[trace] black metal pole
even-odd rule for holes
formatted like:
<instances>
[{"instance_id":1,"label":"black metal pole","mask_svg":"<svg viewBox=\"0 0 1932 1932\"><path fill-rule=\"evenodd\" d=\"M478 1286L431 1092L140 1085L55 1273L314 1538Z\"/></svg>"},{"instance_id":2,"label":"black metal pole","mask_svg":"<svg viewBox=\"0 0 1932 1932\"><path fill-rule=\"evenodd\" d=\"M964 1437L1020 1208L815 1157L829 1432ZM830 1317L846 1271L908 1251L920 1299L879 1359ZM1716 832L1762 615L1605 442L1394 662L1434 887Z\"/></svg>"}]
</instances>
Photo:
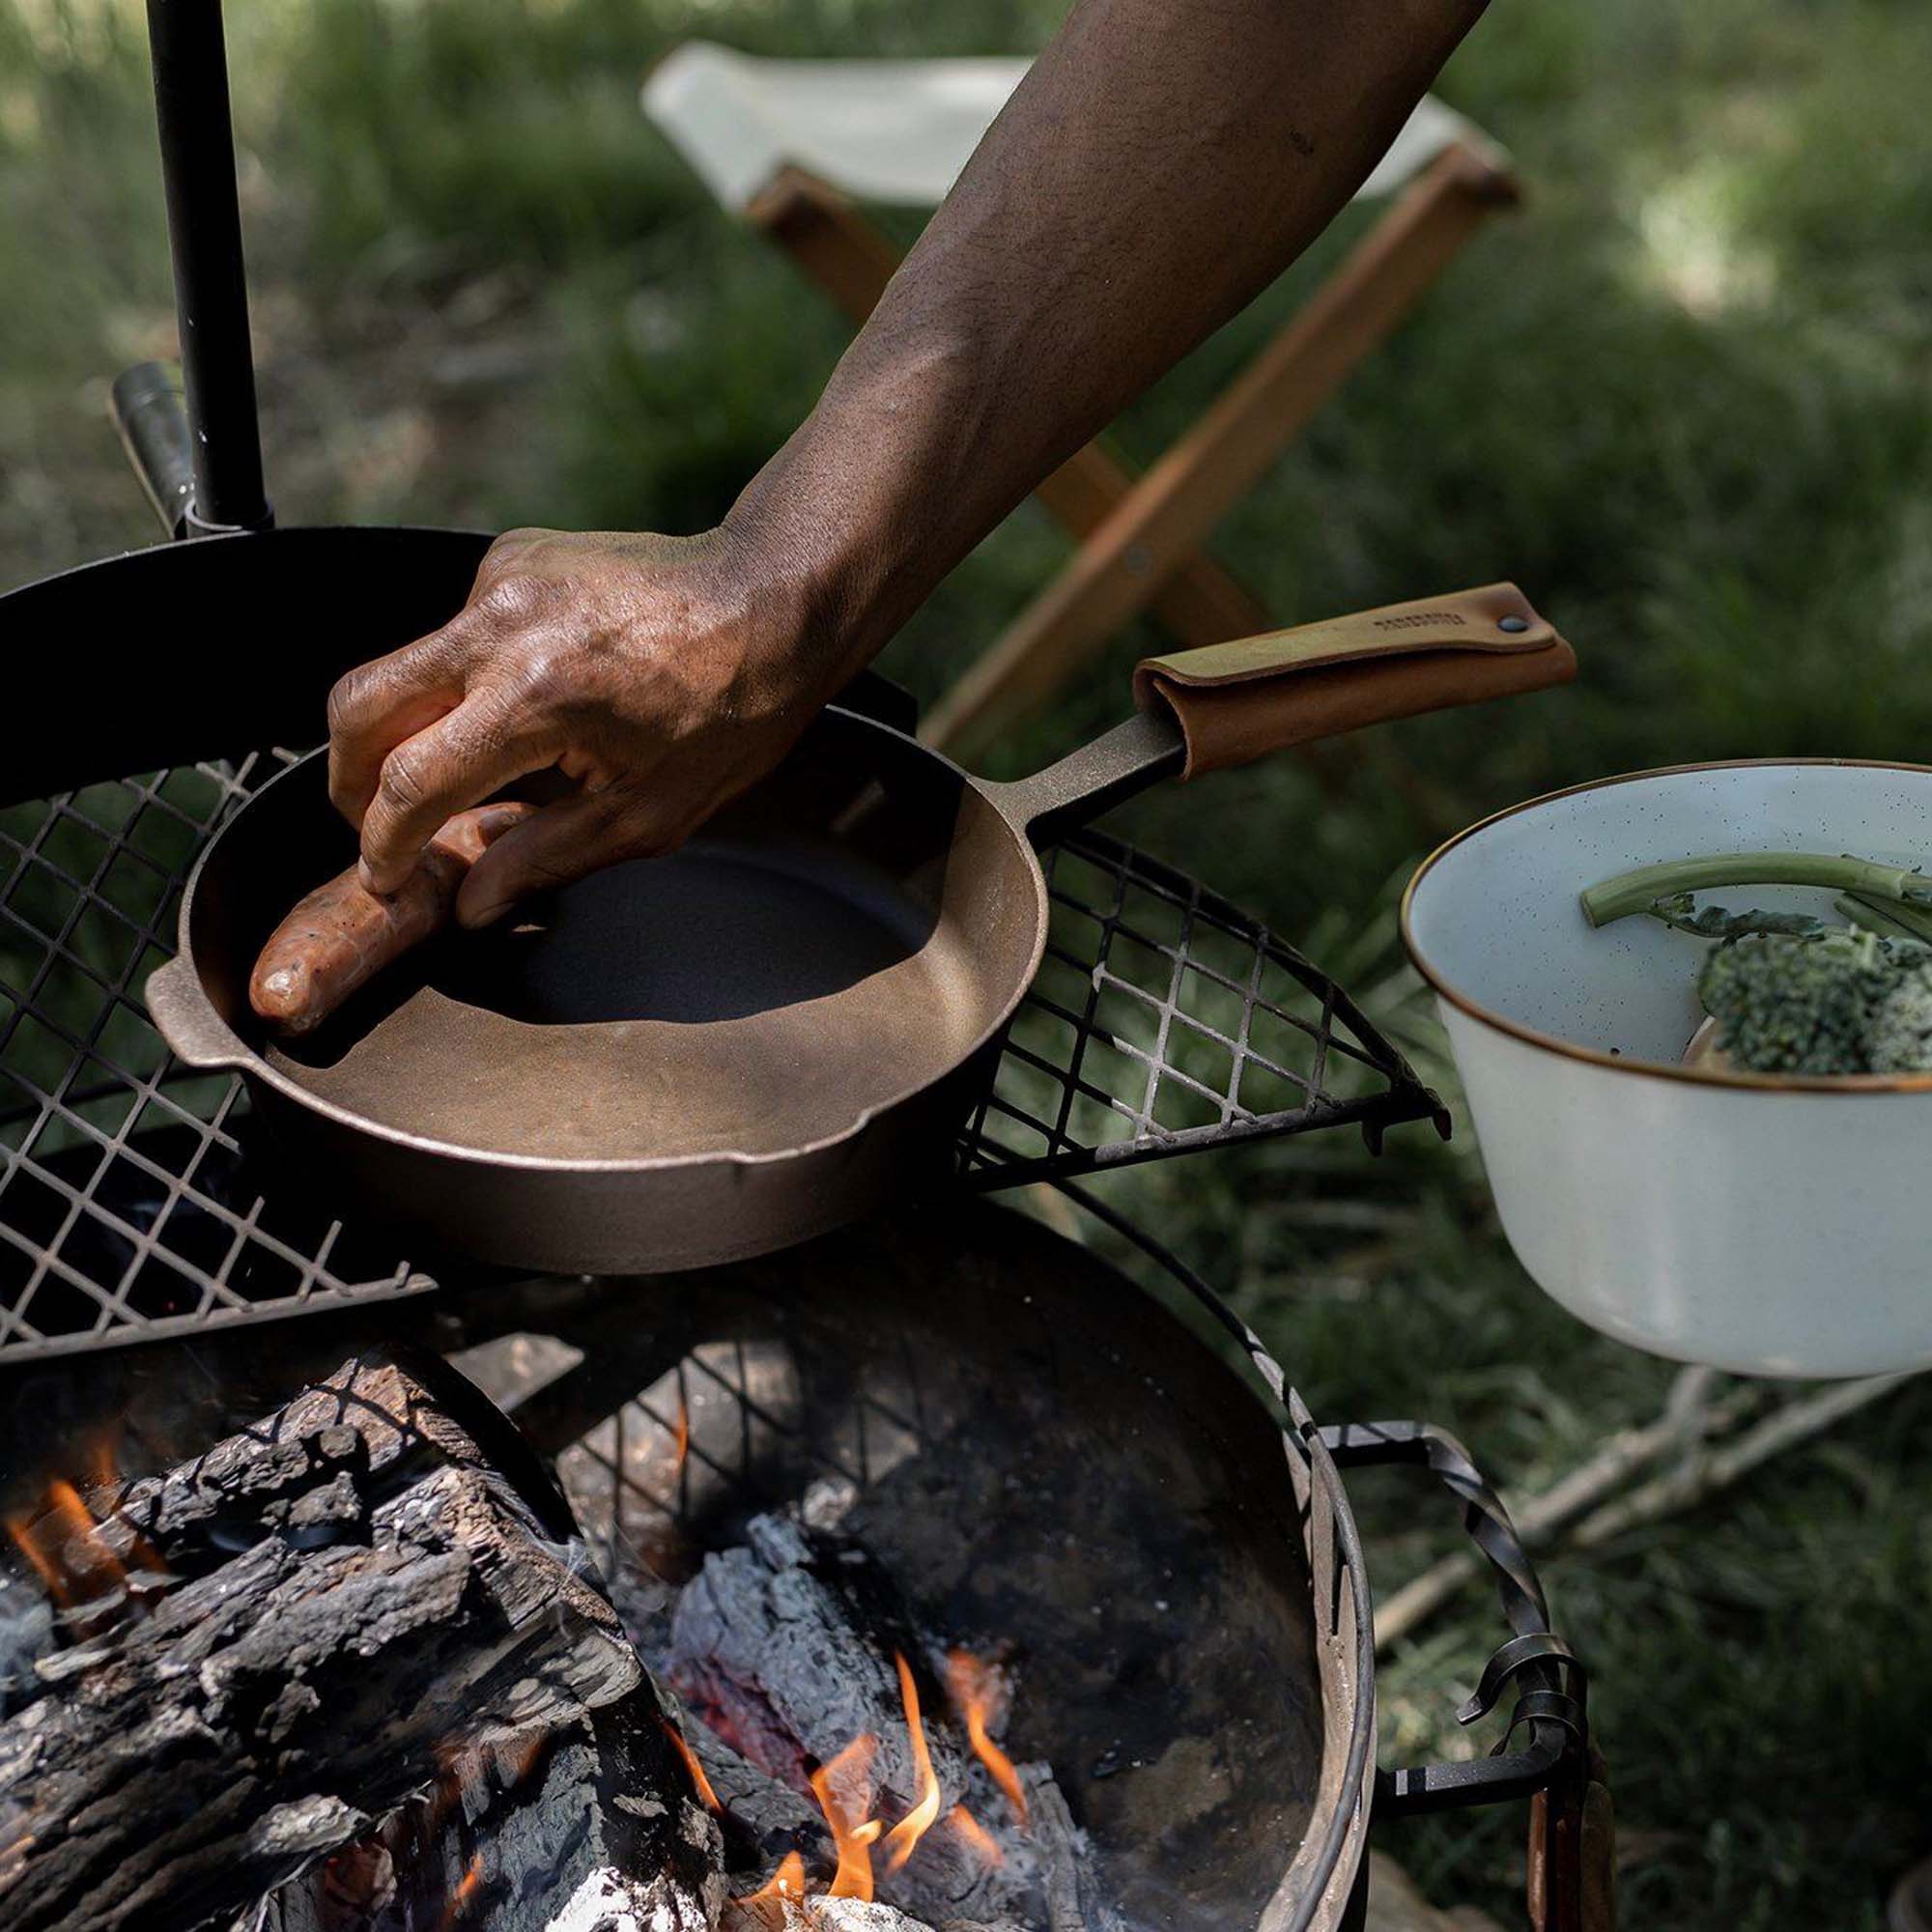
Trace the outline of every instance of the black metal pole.
<instances>
[{"instance_id":1,"label":"black metal pole","mask_svg":"<svg viewBox=\"0 0 1932 1932\"><path fill-rule=\"evenodd\" d=\"M193 497L186 514L188 535L268 527L273 519L264 489L220 0L148 0L148 19L194 479Z\"/></svg>"}]
</instances>

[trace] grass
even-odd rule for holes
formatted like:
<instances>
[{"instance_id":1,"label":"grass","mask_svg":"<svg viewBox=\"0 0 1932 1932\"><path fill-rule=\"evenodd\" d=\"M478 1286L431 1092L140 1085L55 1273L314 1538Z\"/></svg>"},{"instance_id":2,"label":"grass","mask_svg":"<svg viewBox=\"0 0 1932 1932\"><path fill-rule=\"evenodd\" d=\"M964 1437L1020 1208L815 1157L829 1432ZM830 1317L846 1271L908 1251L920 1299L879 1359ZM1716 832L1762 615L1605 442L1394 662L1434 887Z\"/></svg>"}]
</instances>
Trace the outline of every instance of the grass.
<instances>
[{"instance_id":1,"label":"grass","mask_svg":"<svg viewBox=\"0 0 1932 1932\"><path fill-rule=\"evenodd\" d=\"M1515 149L1534 199L1489 232L1217 534L1216 551L1286 618L1514 576L1561 620L1584 655L1579 685L1495 715L1439 717L1371 735L1357 781L1334 797L1286 762L1147 798L1124 815L1131 834L1258 911L1401 1015L1411 1009L1387 923L1392 884L1441 831L1537 790L1624 768L1729 753L1923 756L1932 734L1932 151L1922 125L1932 17L1900 0L1498 2L1441 86ZM809 405L845 338L827 307L759 242L722 217L635 114L643 64L691 33L776 53L979 51L1037 45L1056 9L988 0L931 10L894 0L315 0L305 7L229 9L270 472L283 518L703 527ZM1653 1928L1879 1927L1889 1878L1931 1847L1932 1548L1925 1525L1932 1396L1914 1388L1693 1514L1549 1569L1560 1620L1591 1661L1627 1837L1626 1923ZM1499 1241L1474 1150L1407 1129L1373 1168L1346 1146L1288 1146L1119 1177L1110 1190L1233 1294L1323 1417L1422 1412L1458 1430L1505 1484L1534 1487L1660 1403L1670 1371L1593 1336L1541 1299ZM124 0L0 0L0 584L150 537L100 414L109 375L173 336L138 12ZM953 576L888 655L887 667L929 699L1066 554L1065 539L1026 509ZM1472 1594L1393 1659L1383 1680L1385 1750L1415 1757L1452 1746L1448 1709L1499 1634L1493 1608ZM1118 439L1146 460L1293 307L1360 225L1352 214L1293 273L1133 410ZM1436 1892L1508 1912L1516 1820L1405 1827L1389 1842ZM1118 716L1142 631L1001 750L1001 770L1024 770ZM1378 1577L1393 1581L1441 1545L1441 1505L1389 1482L1359 1485Z\"/></svg>"}]
</instances>

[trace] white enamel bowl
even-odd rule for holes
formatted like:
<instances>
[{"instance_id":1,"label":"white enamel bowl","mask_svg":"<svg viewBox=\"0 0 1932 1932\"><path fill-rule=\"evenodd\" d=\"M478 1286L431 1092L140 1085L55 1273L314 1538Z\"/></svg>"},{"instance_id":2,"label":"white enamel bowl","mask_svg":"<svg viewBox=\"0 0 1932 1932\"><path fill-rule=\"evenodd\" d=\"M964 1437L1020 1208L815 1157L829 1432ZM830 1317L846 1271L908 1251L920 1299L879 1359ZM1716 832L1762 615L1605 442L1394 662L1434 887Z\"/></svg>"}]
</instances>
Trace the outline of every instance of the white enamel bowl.
<instances>
[{"instance_id":1,"label":"white enamel bowl","mask_svg":"<svg viewBox=\"0 0 1932 1932\"><path fill-rule=\"evenodd\" d=\"M1742 1079L1683 1067L1680 1056L1701 1017L1693 983L1707 944L1639 916L1593 930L1577 905L1582 887L1637 865L1729 850L1818 850L1932 867L1932 768L1823 761L1740 762L1636 774L1549 796L1506 811L1455 838L1422 865L1403 902L1404 940L1437 996L1507 1236L1531 1276L1563 1306L1604 1332L1659 1354L1750 1374L1834 1378L1932 1365L1932 1248L1923 1232L1932 1184L1932 1074L1843 1080ZM1832 913L1828 892L1748 887L1707 895L1719 903Z\"/></svg>"}]
</instances>

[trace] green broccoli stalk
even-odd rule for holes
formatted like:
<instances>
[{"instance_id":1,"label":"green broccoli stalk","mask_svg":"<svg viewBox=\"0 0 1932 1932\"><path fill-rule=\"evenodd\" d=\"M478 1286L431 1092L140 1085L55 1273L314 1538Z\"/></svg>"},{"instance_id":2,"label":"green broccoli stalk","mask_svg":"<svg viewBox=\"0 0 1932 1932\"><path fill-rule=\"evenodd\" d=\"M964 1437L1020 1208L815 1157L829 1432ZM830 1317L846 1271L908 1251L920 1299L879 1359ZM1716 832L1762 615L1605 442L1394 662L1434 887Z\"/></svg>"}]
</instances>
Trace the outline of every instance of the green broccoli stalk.
<instances>
[{"instance_id":1,"label":"green broccoli stalk","mask_svg":"<svg viewBox=\"0 0 1932 1932\"><path fill-rule=\"evenodd\" d=\"M1916 870L1845 856L1784 852L1760 852L1674 860L1636 868L1596 884L1581 894L1582 910L1594 927L1631 915L1649 912L1681 925L1689 915L1690 895L1718 888L1763 884L1815 887L1880 901L1932 906L1932 878ZM1785 915L1749 915L1768 923L1747 928L1754 930L1793 930ZM1702 936L1728 936L1705 929Z\"/></svg>"},{"instance_id":2,"label":"green broccoli stalk","mask_svg":"<svg viewBox=\"0 0 1932 1932\"><path fill-rule=\"evenodd\" d=\"M1891 903L1848 894L1834 901L1834 909L1851 923L1878 933L1883 937L1932 945L1932 911L1902 903Z\"/></svg>"}]
</instances>

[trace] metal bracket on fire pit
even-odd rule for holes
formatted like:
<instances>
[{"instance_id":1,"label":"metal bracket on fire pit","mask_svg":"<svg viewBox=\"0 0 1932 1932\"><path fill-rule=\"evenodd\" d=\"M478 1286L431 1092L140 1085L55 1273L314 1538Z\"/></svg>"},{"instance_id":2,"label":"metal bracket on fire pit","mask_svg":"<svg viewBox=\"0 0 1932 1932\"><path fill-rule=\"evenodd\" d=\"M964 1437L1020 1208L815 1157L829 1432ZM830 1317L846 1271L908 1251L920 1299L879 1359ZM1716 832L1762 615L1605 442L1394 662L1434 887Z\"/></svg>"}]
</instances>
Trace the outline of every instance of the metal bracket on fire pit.
<instances>
[{"instance_id":1,"label":"metal bracket on fire pit","mask_svg":"<svg viewBox=\"0 0 1932 1932\"><path fill-rule=\"evenodd\" d=\"M1551 1631L1545 1595L1505 1507L1457 1438L1431 1424L1403 1421L1331 1426L1319 1434L1340 1469L1396 1463L1426 1467L1463 1504L1464 1530L1492 1568L1513 1636L1491 1657L1475 1692L1457 1713L1459 1723L1471 1724L1489 1713L1513 1682L1522 1690L1504 1735L1490 1757L1378 1772L1378 1804L1397 1813L1418 1813L1532 1796L1549 1788L1565 1757L1587 1748L1587 1675L1567 1642ZM1531 1733L1526 1749L1511 1750L1516 1732L1526 1722Z\"/></svg>"},{"instance_id":2,"label":"metal bracket on fire pit","mask_svg":"<svg viewBox=\"0 0 1932 1932\"><path fill-rule=\"evenodd\" d=\"M180 888L206 836L290 753L260 753L232 764L190 765L0 809L0 1361L51 1355L429 1291L438 1281L385 1242L356 1238L321 1181L252 1158L245 1094L232 1077L200 1075L171 1061L139 1002L147 975L170 954ZM1374 1140L1389 1122L1435 1114L1440 1105L1334 983L1257 923L1183 875L1106 837L1085 834L1049 856L1057 918L1047 964L1009 1036L992 1089L974 1110L960 1163L967 1185L995 1186L1253 1138L1355 1122Z\"/></svg>"}]
</instances>

